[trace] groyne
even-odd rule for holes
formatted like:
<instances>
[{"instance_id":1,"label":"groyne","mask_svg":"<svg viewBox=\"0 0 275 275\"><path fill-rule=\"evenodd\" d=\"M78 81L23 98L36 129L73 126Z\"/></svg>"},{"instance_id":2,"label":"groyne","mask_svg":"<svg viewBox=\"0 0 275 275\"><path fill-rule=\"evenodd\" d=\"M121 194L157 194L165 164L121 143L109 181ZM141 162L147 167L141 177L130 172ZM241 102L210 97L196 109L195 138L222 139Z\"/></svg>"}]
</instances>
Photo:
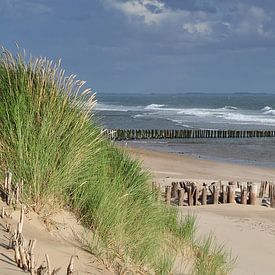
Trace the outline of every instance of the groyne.
<instances>
[{"instance_id":1,"label":"groyne","mask_svg":"<svg viewBox=\"0 0 275 275\"><path fill-rule=\"evenodd\" d=\"M184 129L180 130L162 129L103 129L104 134L113 140L120 140L143 139L152 139L175 138L254 138L271 137L275 137L275 130L222 130L200 129Z\"/></svg>"},{"instance_id":2,"label":"groyne","mask_svg":"<svg viewBox=\"0 0 275 275\"><path fill-rule=\"evenodd\" d=\"M210 184L200 184L195 182L185 181L181 181L179 182L173 182L165 187L164 193L160 184L153 182L152 187L153 192L155 193L159 200L164 200L168 205L189 206L195 206L211 204L219 204L234 203L256 205L260 205L268 207L275 208L275 186L273 182L261 181L261 183L243 182L213 182Z\"/></svg>"}]
</instances>

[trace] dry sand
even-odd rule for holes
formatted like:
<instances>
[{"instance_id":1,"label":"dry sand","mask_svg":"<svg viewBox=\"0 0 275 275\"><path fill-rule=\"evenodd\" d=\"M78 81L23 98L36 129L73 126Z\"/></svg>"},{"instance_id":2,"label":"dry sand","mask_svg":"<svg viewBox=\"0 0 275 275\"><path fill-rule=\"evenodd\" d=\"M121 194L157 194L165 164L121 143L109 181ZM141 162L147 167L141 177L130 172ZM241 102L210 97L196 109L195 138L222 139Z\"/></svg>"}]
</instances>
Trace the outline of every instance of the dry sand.
<instances>
[{"instance_id":1,"label":"dry sand","mask_svg":"<svg viewBox=\"0 0 275 275\"><path fill-rule=\"evenodd\" d=\"M91 253L85 251L83 245L79 240L85 233L83 228L76 220L73 215L65 211L61 211L58 215L55 215L48 221L47 226L40 217L34 213L28 214L26 215L23 228L23 234L26 240L36 239L37 241L34 251L35 261L37 264L37 268L45 259L45 254L48 253L50 260L52 269L61 267L59 274L66 274L66 270L70 260L71 255L78 255L74 262L74 274L92 274L96 275L101 274L113 274L105 268L103 264L96 259ZM9 275L26 274L17 267L14 261L14 251L8 248L9 241L8 240L9 234L5 232L6 219L0 219L0 275ZM12 230L16 229L16 224L19 219L19 211L12 211L12 219L7 220L12 223ZM0 205L1 209L3 204L1 201Z\"/></svg>"},{"instance_id":2,"label":"dry sand","mask_svg":"<svg viewBox=\"0 0 275 275\"><path fill-rule=\"evenodd\" d=\"M234 204L228 205L213 205L190 207L182 207L181 211L184 213L195 213L197 217L198 233L199 236L204 236L212 232L217 239L218 243L223 244L232 251L232 255L237 258L236 266L232 274L245 275L254 275L275 274L275 210L260 206L248 206ZM162 184L166 184L175 179L204 181L231 180L260 182L262 180L271 180L275 181L275 170L250 166L222 163L185 156L139 149L133 148L128 148L131 154L137 158L143 161L144 167L152 170L155 180Z\"/></svg>"}]
</instances>

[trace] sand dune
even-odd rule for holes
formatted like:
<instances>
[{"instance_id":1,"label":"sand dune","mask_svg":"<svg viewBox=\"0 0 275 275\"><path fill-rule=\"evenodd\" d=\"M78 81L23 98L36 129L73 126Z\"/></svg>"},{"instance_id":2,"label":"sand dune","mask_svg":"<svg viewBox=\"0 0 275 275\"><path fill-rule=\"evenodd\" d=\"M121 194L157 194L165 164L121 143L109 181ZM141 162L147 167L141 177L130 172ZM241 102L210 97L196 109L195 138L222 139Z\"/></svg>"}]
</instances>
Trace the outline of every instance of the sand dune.
<instances>
[{"instance_id":1,"label":"sand dune","mask_svg":"<svg viewBox=\"0 0 275 275\"><path fill-rule=\"evenodd\" d=\"M233 274L249 275L254 274L274 274L275 266L275 217L275 210L264 207L256 206L228 205L212 205L192 207L182 207L181 211L185 214L191 212L196 214L198 226L198 236L204 236L211 232L216 236L218 242L232 250L232 255L238 257ZM71 255L76 254L80 258L75 261L75 268L76 274L112 274L91 254L85 251L82 244L78 242L76 235L82 235L83 229L72 215L66 211L52 217L52 222L46 227L42 220L34 212L26 219L23 231L26 239L37 239L37 245L35 251L39 265L47 252L51 260L52 267L63 267L60 274L64 274ZM132 148L127 148L134 157L142 160L144 167L151 170L156 181L164 185L175 179L204 181L208 182L216 180L232 180L260 182L262 180L275 180L275 170L249 166L244 166L232 164L221 163L173 154L150 151ZM7 234L4 229L5 219L0 219L0 274L6 275L15 274L25 274L15 266L13 251L6 248L8 243ZM18 218L18 212L13 212L13 228Z\"/></svg>"}]
</instances>

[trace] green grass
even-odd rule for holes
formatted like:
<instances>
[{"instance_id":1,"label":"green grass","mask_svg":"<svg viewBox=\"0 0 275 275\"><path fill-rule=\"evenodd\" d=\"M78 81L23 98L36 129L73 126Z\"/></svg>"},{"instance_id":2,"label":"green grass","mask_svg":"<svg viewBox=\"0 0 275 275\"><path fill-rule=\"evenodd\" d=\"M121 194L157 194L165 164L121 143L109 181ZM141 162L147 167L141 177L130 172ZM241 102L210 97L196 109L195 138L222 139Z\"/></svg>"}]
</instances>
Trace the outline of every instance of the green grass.
<instances>
[{"instance_id":1,"label":"green grass","mask_svg":"<svg viewBox=\"0 0 275 275\"><path fill-rule=\"evenodd\" d=\"M231 271L234 266L236 259L232 257L230 253L225 249L223 245L217 245L214 237L210 233L210 235L204 238L196 245L195 249L197 254L195 259L194 270L194 274L207 275L211 274L216 275L223 275L227 274Z\"/></svg>"},{"instance_id":2,"label":"green grass","mask_svg":"<svg viewBox=\"0 0 275 275\"><path fill-rule=\"evenodd\" d=\"M28 62L22 53L14 57L4 48L0 60L0 165L2 170L8 169L14 173L14 182L24 179L23 201L38 212L46 208L69 207L87 227L93 230L94 234L89 246L92 253L114 262L118 260L137 269L142 269L159 274L167 274L171 271L174 260L180 251L193 244L194 234L194 218L188 217L179 224L176 209L157 202L156 196L150 189L149 181L150 175L142 170L139 162L131 159L126 153L112 145L108 140L104 139L99 128L94 121L92 114L95 99L91 92L83 88L84 82L75 80L74 76L66 77L59 65L42 58L36 59L30 58Z\"/></svg>"}]
</instances>

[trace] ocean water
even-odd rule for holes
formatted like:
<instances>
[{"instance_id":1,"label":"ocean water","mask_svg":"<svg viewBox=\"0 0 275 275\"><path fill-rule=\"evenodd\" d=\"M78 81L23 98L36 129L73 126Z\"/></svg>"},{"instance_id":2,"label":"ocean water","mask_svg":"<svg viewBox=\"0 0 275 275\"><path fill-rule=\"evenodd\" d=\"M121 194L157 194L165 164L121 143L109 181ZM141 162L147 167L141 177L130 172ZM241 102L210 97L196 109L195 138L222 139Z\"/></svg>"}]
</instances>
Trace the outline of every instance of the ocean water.
<instances>
[{"instance_id":1,"label":"ocean water","mask_svg":"<svg viewBox=\"0 0 275 275\"><path fill-rule=\"evenodd\" d=\"M95 117L104 128L151 129L231 129L255 129L275 129L275 95L261 94L170 94L164 95L160 94L97 94L98 102L96 106ZM275 138L255 138L253 139L185 139L147 140L127 141L127 145L146 148L154 150L190 155L206 159L210 159L218 161L260 166L269 167L275 167Z\"/></svg>"},{"instance_id":2,"label":"ocean water","mask_svg":"<svg viewBox=\"0 0 275 275\"><path fill-rule=\"evenodd\" d=\"M124 128L161 129L165 128L170 129L199 128L208 129L270 129L275 127L275 95L232 94L223 95L191 94L166 95L158 94L97 94L98 102L96 108L96 112L100 119L100 123L107 128Z\"/></svg>"}]
</instances>

